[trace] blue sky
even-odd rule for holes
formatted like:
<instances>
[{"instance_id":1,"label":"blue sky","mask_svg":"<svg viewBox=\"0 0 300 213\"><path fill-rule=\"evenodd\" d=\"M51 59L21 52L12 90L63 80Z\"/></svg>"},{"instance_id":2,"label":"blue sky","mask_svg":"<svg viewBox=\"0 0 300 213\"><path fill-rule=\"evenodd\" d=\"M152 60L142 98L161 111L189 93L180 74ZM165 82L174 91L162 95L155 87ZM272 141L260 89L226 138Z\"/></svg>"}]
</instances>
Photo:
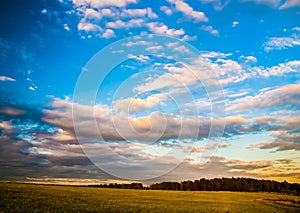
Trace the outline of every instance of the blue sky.
<instances>
[{"instance_id":1,"label":"blue sky","mask_svg":"<svg viewBox=\"0 0 300 213\"><path fill-rule=\"evenodd\" d=\"M242 176L299 182L300 174L300 113L299 109L300 103L300 2L296 0L242 0L238 1L204 0L158 0L154 2L139 0L39 0L29 0L25 3L19 0L0 3L1 30L0 35L0 156L1 180L62 180L109 180L118 178L147 179L153 181ZM107 70L108 65L114 65L112 69Z\"/></svg>"}]
</instances>

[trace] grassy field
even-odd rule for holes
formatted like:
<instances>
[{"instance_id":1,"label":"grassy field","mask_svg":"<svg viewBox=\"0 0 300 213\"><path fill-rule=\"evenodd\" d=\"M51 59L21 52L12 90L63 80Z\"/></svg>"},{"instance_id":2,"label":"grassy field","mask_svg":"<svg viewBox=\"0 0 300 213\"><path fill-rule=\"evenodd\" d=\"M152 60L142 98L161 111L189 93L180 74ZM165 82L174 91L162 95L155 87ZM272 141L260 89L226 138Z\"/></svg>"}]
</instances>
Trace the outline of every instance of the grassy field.
<instances>
[{"instance_id":1,"label":"grassy field","mask_svg":"<svg viewBox=\"0 0 300 213\"><path fill-rule=\"evenodd\" d=\"M136 190L91 188L83 187L19 184L0 183L0 212L97 212L252 212L300 212L299 197L293 196L269 193L216 192L169 191Z\"/></svg>"}]
</instances>

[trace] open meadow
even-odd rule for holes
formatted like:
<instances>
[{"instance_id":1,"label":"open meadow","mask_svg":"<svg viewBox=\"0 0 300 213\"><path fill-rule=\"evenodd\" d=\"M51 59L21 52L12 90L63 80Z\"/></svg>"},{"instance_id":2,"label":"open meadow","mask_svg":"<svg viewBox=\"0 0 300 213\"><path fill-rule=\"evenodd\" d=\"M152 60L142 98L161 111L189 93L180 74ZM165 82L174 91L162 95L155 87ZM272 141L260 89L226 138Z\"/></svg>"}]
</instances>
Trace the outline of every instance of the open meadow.
<instances>
[{"instance_id":1,"label":"open meadow","mask_svg":"<svg viewBox=\"0 0 300 213\"><path fill-rule=\"evenodd\" d=\"M300 198L296 196L271 193L222 192L180 191L140 190L124 189L109 189L86 187L63 186L41 185L6 183L0 183L0 212L300 212Z\"/></svg>"}]
</instances>

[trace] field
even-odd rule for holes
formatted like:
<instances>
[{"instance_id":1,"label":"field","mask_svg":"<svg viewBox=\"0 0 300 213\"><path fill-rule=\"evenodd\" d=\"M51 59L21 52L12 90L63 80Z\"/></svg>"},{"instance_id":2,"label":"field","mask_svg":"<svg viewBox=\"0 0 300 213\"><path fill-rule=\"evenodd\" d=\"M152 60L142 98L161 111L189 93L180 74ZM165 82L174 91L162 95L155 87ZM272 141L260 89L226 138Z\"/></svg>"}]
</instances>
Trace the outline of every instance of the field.
<instances>
[{"instance_id":1,"label":"field","mask_svg":"<svg viewBox=\"0 0 300 213\"><path fill-rule=\"evenodd\" d=\"M108 189L81 187L22 184L18 184L0 183L0 212L252 212L300 212L300 198L296 196L285 195L270 193L254 193L232 192L203 192L181 191L165 191L143 190Z\"/></svg>"}]
</instances>

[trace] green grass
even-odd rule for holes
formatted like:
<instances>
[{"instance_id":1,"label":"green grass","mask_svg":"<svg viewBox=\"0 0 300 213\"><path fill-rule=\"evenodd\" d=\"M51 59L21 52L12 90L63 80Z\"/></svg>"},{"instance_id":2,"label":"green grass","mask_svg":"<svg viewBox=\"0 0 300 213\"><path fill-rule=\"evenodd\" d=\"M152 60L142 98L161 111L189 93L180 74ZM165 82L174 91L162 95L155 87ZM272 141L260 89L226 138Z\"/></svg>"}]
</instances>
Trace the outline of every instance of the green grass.
<instances>
[{"instance_id":1,"label":"green grass","mask_svg":"<svg viewBox=\"0 0 300 213\"><path fill-rule=\"evenodd\" d=\"M16 184L0 183L0 212L96 212L252 212L300 212L299 204L291 202L287 202L287 200L299 202L299 197L295 196L270 193L254 193L232 192L203 192L181 191L165 191L143 190L109 189L63 186L36 185L26 184ZM286 200L280 202L261 200L257 199L267 199Z\"/></svg>"}]
</instances>

